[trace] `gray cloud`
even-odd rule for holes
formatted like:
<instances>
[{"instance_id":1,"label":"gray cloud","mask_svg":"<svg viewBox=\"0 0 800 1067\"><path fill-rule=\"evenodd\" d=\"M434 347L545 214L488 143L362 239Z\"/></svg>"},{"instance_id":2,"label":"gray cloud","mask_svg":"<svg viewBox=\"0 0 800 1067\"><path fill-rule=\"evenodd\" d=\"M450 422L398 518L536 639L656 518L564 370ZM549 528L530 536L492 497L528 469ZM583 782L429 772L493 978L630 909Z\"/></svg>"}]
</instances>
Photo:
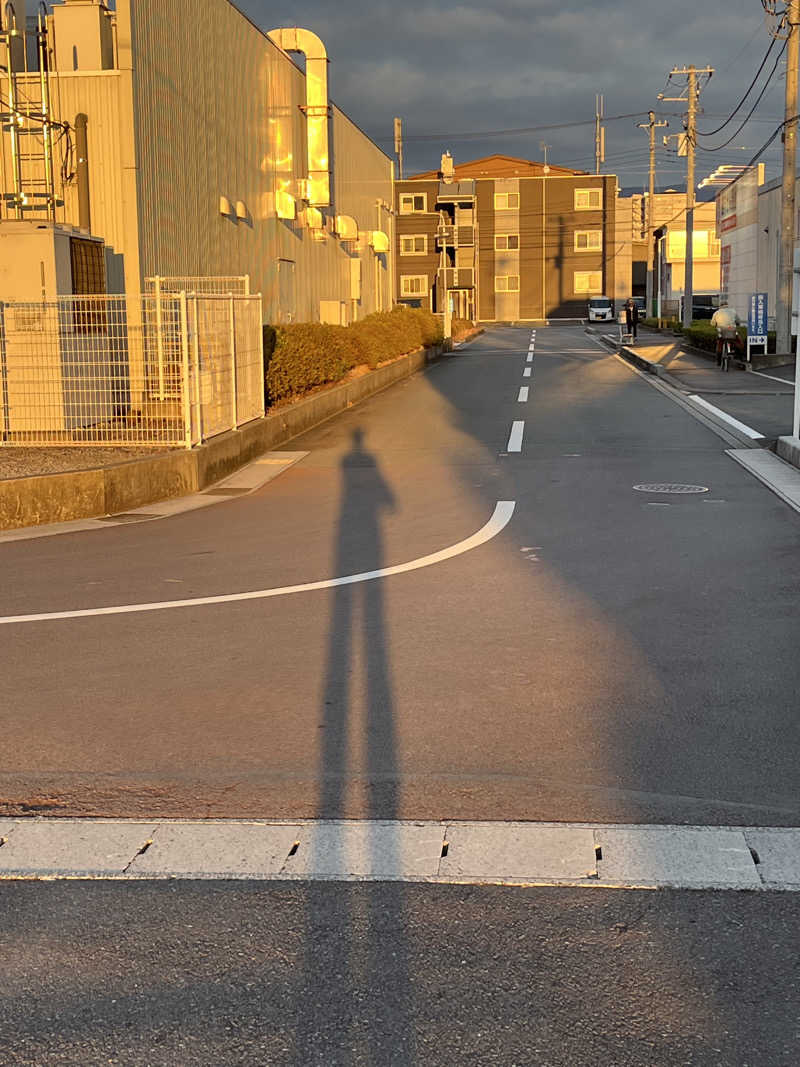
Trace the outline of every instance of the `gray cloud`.
<instances>
[{"instance_id":1,"label":"gray cloud","mask_svg":"<svg viewBox=\"0 0 800 1067\"><path fill-rule=\"evenodd\" d=\"M718 68L703 96L706 129L720 124L737 102L752 77L770 41L759 0L718 0L701 5L695 0L560 0L500 0L489 6L468 0L435 4L337 1L311 0L294 8L291 16L325 40L331 60L332 96L390 154L393 115L404 117L407 171L412 172L437 167L441 151L448 147L459 161L499 152L541 159L539 141L547 139L551 161L593 170L593 125L515 135L456 139L454 135L575 122L593 117L595 92L604 92L608 116L655 109L670 66L691 63ZM779 69L755 116L731 147L722 153L699 153L698 178L722 162L746 162L783 118L783 88ZM642 186L647 174L647 138L632 119L607 124L607 170L618 173L623 186ZM238 5L265 31L275 26L275 5L264 0L238 0ZM684 174L684 161L659 153L659 184L680 183ZM733 125L706 146L721 144L737 127ZM670 132L681 130L680 118L672 118ZM776 162L780 145L776 142L768 158ZM680 112L680 105L664 104L662 110ZM442 140L414 140L439 133ZM294 24L279 14L277 25Z\"/></svg>"}]
</instances>

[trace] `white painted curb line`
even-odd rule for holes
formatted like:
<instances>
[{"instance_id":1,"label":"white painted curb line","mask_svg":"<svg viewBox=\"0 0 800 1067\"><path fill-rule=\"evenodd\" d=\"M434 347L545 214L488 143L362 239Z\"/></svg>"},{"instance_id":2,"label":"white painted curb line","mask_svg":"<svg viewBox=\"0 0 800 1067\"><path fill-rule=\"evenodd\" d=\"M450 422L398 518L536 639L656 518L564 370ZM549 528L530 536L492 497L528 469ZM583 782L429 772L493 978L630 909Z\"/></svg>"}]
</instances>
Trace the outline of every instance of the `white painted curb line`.
<instances>
[{"instance_id":1,"label":"white painted curb line","mask_svg":"<svg viewBox=\"0 0 800 1067\"><path fill-rule=\"evenodd\" d=\"M215 821L35 819L0 819L0 879L110 878L119 879L221 878L226 879L376 881L604 887L766 890L800 891L800 828L529 823L517 822L375 821Z\"/></svg>"}]
</instances>

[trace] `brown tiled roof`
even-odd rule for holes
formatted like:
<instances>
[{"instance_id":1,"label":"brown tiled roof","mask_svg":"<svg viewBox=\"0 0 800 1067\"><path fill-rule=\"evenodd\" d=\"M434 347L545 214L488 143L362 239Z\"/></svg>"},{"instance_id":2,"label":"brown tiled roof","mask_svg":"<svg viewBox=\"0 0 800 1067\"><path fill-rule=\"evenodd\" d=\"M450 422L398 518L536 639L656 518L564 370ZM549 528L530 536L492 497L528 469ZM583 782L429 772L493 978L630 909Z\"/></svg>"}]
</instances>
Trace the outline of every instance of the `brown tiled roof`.
<instances>
[{"instance_id":1,"label":"brown tiled roof","mask_svg":"<svg viewBox=\"0 0 800 1067\"><path fill-rule=\"evenodd\" d=\"M489 178L542 177L544 167L543 163L501 154L496 154L491 156L468 162L455 164L455 180L464 180L484 177ZM551 174L584 174L587 172L549 164ZM435 170L411 176L413 180L437 180L440 172Z\"/></svg>"}]
</instances>

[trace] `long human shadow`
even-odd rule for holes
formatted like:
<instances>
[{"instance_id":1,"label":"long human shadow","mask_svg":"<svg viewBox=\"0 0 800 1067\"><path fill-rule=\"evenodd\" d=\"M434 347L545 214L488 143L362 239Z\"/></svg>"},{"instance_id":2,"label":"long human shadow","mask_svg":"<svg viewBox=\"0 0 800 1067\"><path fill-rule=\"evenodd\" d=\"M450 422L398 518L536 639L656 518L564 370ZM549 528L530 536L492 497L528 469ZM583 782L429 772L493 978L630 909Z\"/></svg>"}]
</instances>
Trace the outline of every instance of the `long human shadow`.
<instances>
[{"instance_id":1,"label":"long human shadow","mask_svg":"<svg viewBox=\"0 0 800 1067\"><path fill-rule=\"evenodd\" d=\"M297 1064L386 1063L385 1031L406 1035L408 1045L392 1051L392 1062L414 1064L414 1014L408 970L402 883L389 881L358 884L312 880L307 889L306 951L302 994L308 1005L296 1044ZM315 869L347 871L348 853L337 834L325 834L329 822L357 814L368 819L397 820L399 809L399 777L394 704L382 581L342 585L332 591L326 670L318 726L322 734L317 776L319 787L316 815L323 825L312 843ZM377 570L384 566L382 515L394 509L394 496L374 457L365 447L362 429L352 431L351 447L341 462L341 503L337 527L335 575ZM379 854L373 837L366 839L367 864L385 870L399 867L400 855L391 835L382 834ZM342 1005L342 1025L337 1035L320 1035L314 1026L315 1008L335 996ZM385 936L386 916L392 916L392 937Z\"/></svg>"}]
</instances>

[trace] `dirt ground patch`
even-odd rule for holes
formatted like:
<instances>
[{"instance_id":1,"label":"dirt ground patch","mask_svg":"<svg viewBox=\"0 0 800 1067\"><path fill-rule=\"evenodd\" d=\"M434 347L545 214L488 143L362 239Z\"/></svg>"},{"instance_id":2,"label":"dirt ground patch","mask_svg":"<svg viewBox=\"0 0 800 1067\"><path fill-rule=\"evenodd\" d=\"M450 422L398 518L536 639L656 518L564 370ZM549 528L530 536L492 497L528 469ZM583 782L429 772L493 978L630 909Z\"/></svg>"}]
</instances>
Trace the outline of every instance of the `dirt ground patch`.
<instances>
[{"instance_id":1,"label":"dirt ground patch","mask_svg":"<svg viewBox=\"0 0 800 1067\"><path fill-rule=\"evenodd\" d=\"M160 454L157 449L136 447L26 447L0 448L0 479L6 479L100 468L123 462L127 460Z\"/></svg>"}]
</instances>

